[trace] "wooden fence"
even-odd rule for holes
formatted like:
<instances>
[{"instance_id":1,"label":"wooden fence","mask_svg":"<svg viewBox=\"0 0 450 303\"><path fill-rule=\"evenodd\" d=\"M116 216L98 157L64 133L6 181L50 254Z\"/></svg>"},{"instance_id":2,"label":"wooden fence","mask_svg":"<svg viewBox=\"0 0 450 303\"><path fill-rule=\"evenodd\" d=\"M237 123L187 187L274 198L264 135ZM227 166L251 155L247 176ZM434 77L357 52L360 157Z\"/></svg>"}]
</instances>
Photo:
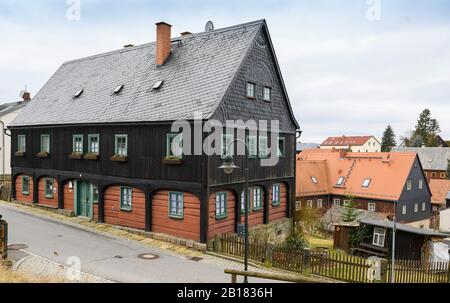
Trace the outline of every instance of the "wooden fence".
<instances>
[{"instance_id":1,"label":"wooden fence","mask_svg":"<svg viewBox=\"0 0 450 303\"><path fill-rule=\"evenodd\" d=\"M445 262L436 262L424 264L419 260L400 260L395 262L395 270L394 274L395 279L395 283L450 283L449 263ZM392 264L393 263L389 263L387 273L388 271L388 279L391 280Z\"/></svg>"},{"instance_id":2,"label":"wooden fence","mask_svg":"<svg viewBox=\"0 0 450 303\"><path fill-rule=\"evenodd\" d=\"M310 263L311 269L310 273L316 275L342 281L354 283L372 283L372 282L368 275L370 266L367 262L367 259L361 257L353 256L343 253L327 251L313 251L311 254L311 259Z\"/></svg>"},{"instance_id":3,"label":"wooden fence","mask_svg":"<svg viewBox=\"0 0 450 303\"><path fill-rule=\"evenodd\" d=\"M285 244L268 244L267 239L259 239L249 238L249 260L259 262L277 268L308 275L310 274L314 275L351 283L375 283L374 279L370 275L372 271L370 263L368 258L350 255L345 253L326 250L304 250L294 248ZM450 283L450 276L449 263L430 263L424 264L420 261L406 260L398 260L395 265L395 283ZM218 252L239 257L243 257L244 253L244 237L234 234L220 235L216 239L220 244ZM389 283L391 275L392 268L390 260L385 260L382 275L381 282Z\"/></svg>"}]
</instances>

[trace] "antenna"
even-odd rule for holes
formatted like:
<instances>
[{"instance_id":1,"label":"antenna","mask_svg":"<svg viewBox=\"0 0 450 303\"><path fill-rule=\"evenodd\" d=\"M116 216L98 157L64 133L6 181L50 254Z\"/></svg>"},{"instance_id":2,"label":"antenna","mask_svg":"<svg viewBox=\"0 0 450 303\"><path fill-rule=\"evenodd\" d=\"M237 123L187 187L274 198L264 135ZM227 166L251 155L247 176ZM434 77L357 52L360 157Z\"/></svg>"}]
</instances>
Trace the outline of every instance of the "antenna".
<instances>
[{"instance_id":1,"label":"antenna","mask_svg":"<svg viewBox=\"0 0 450 303\"><path fill-rule=\"evenodd\" d=\"M213 31L214 29L214 25L212 21L208 21L205 27L205 32Z\"/></svg>"}]
</instances>

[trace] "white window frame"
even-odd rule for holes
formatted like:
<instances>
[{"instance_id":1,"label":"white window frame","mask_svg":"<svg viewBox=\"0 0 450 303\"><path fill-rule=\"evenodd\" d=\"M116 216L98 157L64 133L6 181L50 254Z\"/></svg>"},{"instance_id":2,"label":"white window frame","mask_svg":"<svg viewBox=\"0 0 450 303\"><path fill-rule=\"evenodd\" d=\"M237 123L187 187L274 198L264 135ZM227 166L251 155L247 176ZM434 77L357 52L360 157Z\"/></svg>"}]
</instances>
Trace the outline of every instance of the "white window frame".
<instances>
[{"instance_id":1,"label":"white window frame","mask_svg":"<svg viewBox=\"0 0 450 303\"><path fill-rule=\"evenodd\" d=\"M409 178L407 181L407 191L411 191L412 189L412 182Z\"/></svg>"},{"instance_id":2,"label":"white window frame","mask_svg":"<svg viewBox=\"0 0 450 303\"><path fill-rule=\"evenodd\" d=\"M368 211L375 212L376 212L376 203L368 203Z\"/></svg>"},{"instance_id":3,"label":"white window frame","mask_svg":"<svg viewBox=\"0 0 450 303\"><path fill-rule=\"evenodd\" d=\"M258 211L263 209L263 196L262 189L259 187L254 187L252 191L253 192L252 199L252 208L254 211Z\"/></svg>"},{"instance_id":4,"label":"white window frame","mask_svg":"<svg viewBox=\"0 0 450 303\"><path fill-rule=\"evenodd\" d=\"M402 215L406 215L407 213L407 207L408 206L404 205L402 207Z\"/></svg>"},{"instance_id":5,"label":"white window frame","mask_svg":"<svg viewBox=\"0 0 450 303\"><path fill-rule=\"evenodd\" d=\"M372 244L379 247L383 247L385 246L386 234L386 229L375 227L374 230L373 236L373 240Z\"/></svg>"},{"instance_id":6,"label":"white window frame","mask_svg":"<svg viewBox=\"0 0 450 303\"><path fill-rule=\"evenodd\" d=\"M266 136L259 136L259 157L262 158L266 158L269 156L268 143L268 137Z\"/></svg>"},{"instance_id":7,"label":"white window frame","mask_svg":"<svg viewBox=\"0 0 450 303\"><path fill-rule=\"evenodd\" d=\"M272 206L280 206L281 202L281 185L279 184L274 184L272 190Z\"/></svg>"},{"instance_id":8,"label":"white window frame","mask_svg":"<svg viewBox=\"0 0 450 303\"><path fill-rule=\"evenodd\" d=\"M319 209L323 208L323 199L318 199L317 202L317 208Z\"/></svg>"},{"instance_id":9,"label":"white window frame","mask_svg":"<svg viewBox=\"0 0 450 303\"><path fill-rule=\"evenodd\" d=\"M341 206L341 199L337 199L337 198L333 200L333 204L336 206Z\"/></svg>"},{"instance_id":10,"label":"white window frame","mask_svg":"<svg viewBox=\"0 0 450 303\"><path fill-rule=\"evenodd\" d=\"M251 82L247 82L246 89L246 94L247 98L256 99L256 84Z\"/></svg>"},{"instance_id":11,"label":"white window frame","mask_svg":"<svg viewBox=\"0 0 450 303\"><path fill-rule=\"evenodd\" d=\"M120 206L121 210L130 211L132 210L133 198L133 189L130 187L121 187L120 190Z\"/></svg>"},{"instance_id":12,"label":"white window frame","mask_svg":"<svg viewBox=\"0 0 450 303\"><path fill-rule=\"evenodd\" d=\"M418 185L419 190L422 190L423 188L423 179L420 179L419 182L419 187Z\"/></svg>"},{"instance_id":13,"label":"white window frame","mask_svg":"<svg viewBox=\"0 0 450 303\"><path fill-rule=\"evenodd\" d=\"M184 219L184 193L180 192L169 192L169 198L168 196L169 204L169 217L175 219Z\"/></svg>"},{"instance_id":14,"label":"white window frame","mask_svg":"<svg viewBox=\"0 0 450 303\"><path fill-rule=\"evenodd\" d=\"M415 203L414 206L414 213L418 213L419 211L419 203Z\"/></svg>"},{"instance_id":15,"label":"white window frame","mask_svg":"<svg viewBox=\"0 0 450 303\"><path fill-rule=\"evenodd\" d=\"M426 210L426 202L423 202L422 205L422 212L425 212Z\"/></svg>"},{"instance_id":16,"label":"white window frame","mask_svg":"<svg viewBox=\"0 0 450 303\"><path fill-rule=\"evenodd\" d=\"M248 149L249 157L252 158L257 158L258 156L258 136L254 135L248 135L247 138Z\"/></svg>"},{"instance_id":17,"label":"white window frame","mask_svg":"<svg viewBox=\"0 0 450 303\"><path fill-rule=\"evenodd\" d=\"M345 177L341 176L341 178L340 176L336 184L337 186L341 186L343 185L345 181Z\"/></svg>"},{"instance_id":18,"label":"white window frame","mask_svg":"<svg viewBox=\"0 0 450 303\"><path fill-rule=\"evenodd\" d=\"M309 209L313 209L313 200L307 200L307 208Z\"/></svg>"},{"instance_id":19,"label":"white window frame","mask_svg":"<svg viewBox=\"0 0 450 303\"><path fill-rule=\"evenodd\" d=\"M50 153L50 135L48 134L41 134L40 139L40 151L43 153ZM48 139L47 140L47 141L44 145L44 138Z\"/></svg>"},{"instance_id":20,"label":"white window frame","mask_svg":"<svg viewBox=\"0 0 450 303\"><path fill-rule=\"evenodd\" d=\"M19 152L21 152L25 153L26 151L26 135L18 135L18 143L17 141L18 145L17 151ZM21 145L23 145L23 149L22 147Z\"/></svg>"},{"instance_id":21,"label":"white window frame","mask_svg":"<svg viewBox=\"0 0 450 303\"><path fill-rule=\"evenodd\" d=\"M364 179L362 186L364 188L369 188L372 180L370 179L372 178L368 178Z\"/></svg>"},{"instance_id":22,"label":"white window frame","mask_svg":"<svg viewBox=\"0 0 450 303\"><path fill-rule=\"evenodd\" d=\"M313 176L311 176L311 180L314 184L318 184L317 178Z\"/></svg>"},{"instance_id":23,"label":"white window frame","mask_svg":"<svg viewBox=\"0 0 450 303\"><path fill-rule=\"evenodd\" d=\"M264 87L263 92L263 100L267 102L271 102L272 92L272 88L268 87Z\"/></svg>"}]
</instances>

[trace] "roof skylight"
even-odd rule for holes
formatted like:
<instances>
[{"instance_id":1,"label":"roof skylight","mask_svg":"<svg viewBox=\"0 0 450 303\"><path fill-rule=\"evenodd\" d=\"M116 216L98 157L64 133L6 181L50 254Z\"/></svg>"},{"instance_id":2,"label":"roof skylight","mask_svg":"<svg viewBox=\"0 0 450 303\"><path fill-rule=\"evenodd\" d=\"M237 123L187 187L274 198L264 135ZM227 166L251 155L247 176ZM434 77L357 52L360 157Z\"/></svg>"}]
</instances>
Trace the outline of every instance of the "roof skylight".
<instances>
[{"instance_id":1,"label":"roof skylight","mask_svg":"<svg viewBox=\"0 0 450 303\"><path fill-rule=\"evenodd\" d=\"M157 90L161 88L164 82L165 81L160 80L156 82L153 87L153 90Z\"/></svg>"},{"instance_id":2,"label":"roof skylight","mask_svg":"<svg viewBox=\"0 0 450 303\"><path fill-rule=\"evenodd\" d=\"M368 178L364 180L362 186L364 188L368 188L370 186L371 180L372 179Z\"/></svg>"},{"instance_id":3,"label":"roof skylight","mask_svg":"<svg viewBox=\"0 0 450 303\"><path fill-rule=\"evenodd\" d=\"M317 177L311 177L312 182L315 184L319 183L318 182L316 178Z\"/></svg>"},{"instance_id":4,"label":"roof skylight","mask_svg":"<svg viewBox=\"0 0 450 303\"><path fill-rule=\"evenodd\" d=\"M83 93L84 91L85 90L81 89L79 90L75 93L74 98L79 98Z\"/></svg>"},{"instance_id":5,"label":"roof skylight","mask_svg":"<svg viewBox=\"0 0 450 303\"><path fill-rule=\"evenodd\" d=\"M123 90L124 86L125 85L120 85L116 87L114 91L114 94L118 94L119 93Z\"/></svg>"},{"instance_id":6,"label":"roof skylight","mask_svg":"<svg viewBox=\"0 0 450 303\"><path fill-rule=\"evenodd\" d=\"M345 177L340 177L338 180L336 185L338 186L342 186L345 180Z\"/></svg>"}]
</instances>

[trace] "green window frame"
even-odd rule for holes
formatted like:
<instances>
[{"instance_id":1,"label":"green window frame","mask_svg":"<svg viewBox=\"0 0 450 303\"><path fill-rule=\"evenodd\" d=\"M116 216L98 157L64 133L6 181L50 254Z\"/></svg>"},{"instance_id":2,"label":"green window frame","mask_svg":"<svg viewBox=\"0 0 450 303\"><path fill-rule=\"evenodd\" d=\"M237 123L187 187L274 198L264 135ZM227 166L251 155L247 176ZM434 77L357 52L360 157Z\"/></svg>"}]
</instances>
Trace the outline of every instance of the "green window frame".
<instances>
[{"instance_id":1,"label":"green window frame","mask_svg":"<svg viewBox=\"0 0 450 303\"><path fill-rule=\"evenodd\" d=\"M129 187L121 187L120 190L120 206L121 210L130 211L132 210L133 194L133 189Z\"/></svg>"},{"instance_id":2,"label":"green window frame","mask_svg":"<svg viewBox=\"0 0 450 303\"><path fill-rule=\"evenodd\" d=\"M93 154L97 154L97 156L100 152L100 135L96 134L89 134L88 137L88 153Z\"/></svg>"},{"instance_id":3,"label":"green window frame","mask_svg":"<svg viewBox=\"0 0 450 303\"><path fill-rule=\"evenodd\" d=\"M128 155L128 135L121 134L123 135L115 135L115 155L118 156L123 156L127 157Z\"/></svg>"},{"instance_id":4,"label":"green window frame","mask_svg":"<svg viewBox=\"0 0 450 303\"><path fill-rule=\"evenodd\" d=\"M180 192L169 192L168 202L169 210L169 216L170 218L179 219L183 219L184 217L184 193Z\"/></svg>"},{"instance_id":5,"label":"green window frame","mask_svg":"<svg viewBox=\"0 0 450 303\"><path fill-rule=\"evenodd\" d=\"M226 133L227 134L222 134L221 147L221 154L222 158L225 158L227 156L233 156L234 154L234 144L230 144L234 141L234 134L230 134Z\"/></svg>"},{"instance_id":6,"label":"green window frame","mask_svg":"<svg viewBox=\"0 0 450 303\"><path fill-rule=\"evenodd\" d=\"M286 147L285 149L286 145L285 143L286 139L283 137L279 137L278 140L277 156L280 158L281 158L285 157Z\"/></svg>"},{"instance_id":7,"label":"green window frame","mask_svg":"<svg viewBox=\"0 0 450 303\"><path fill-rule=\"evenodd\" d=\"M22 194L25 195L29 195L30 193L30 177L28 176L23 176L22 179Z\"/></svg>"},{"instance_id":8,"label":"green window frame","mask_svg":"<svg viewBox=\"0 0 450 303\"><path fill-rule=\"evenodd\" d=\"M168 158L172 158L182 159L183 157L183 134L181 133L168 133L166 137L166 157ZM175 141L178 140L178 142Z\"/></svg>"},{"instance_id":9,"label":"green window frame","mask_svg":"<svg viewBox=\"0 0 450 303\"><path fill-rule=\"evenodd\" d=\"M46 178L45 180L44 191L45 198L52 199L54 196L54 190L53 192L54 186L54 180L50 178Z\"/></svg>"},{"instance_id":10,"label":"green window frame","mask_svg":"<svg viewBox=\"0 0 450 303\"><path fill-rule=\"evenodd\" d=\"M50 153L50 135L46 134L42 134L40 137L40 152L45 153Z\"/></svg>"},{"instance_id":11,"label":"green window frame","mask_svg":"<svg viewBox=\"0 0 450 303\"><path fill-rule=\"evenodd\" d=\"M259 157L262 158L266 158L269 156L268 149L268 137L266 136L260 136L259 139Z\"/></svg>"},{"instance_id":12,"label":"green window frame","mask_svg":"<svg viewBox=\"0 0 450 303\"><path fill-rule=\"evenodd\" d=\"M18 137L16 138L18 138L17 142L18 146L17 151L20 152L26 152L26 136L24 135L18 135Z\"/></svg>"},{"instance_id":13,"label":"green window frame","mask_svg":"<svg viewBox=\"0 0 450 303\"><path fill-rule=\"evenodd\" d=\"M280 194L281 192L281 185L279 184L274 184L272 190L272 205L275 206L280 206L281 202Z\"/></svg>"},{"instance_id":14,"label":"green window frame","mask_svg":"<svg viewBox=\"0 0 450 303\"><path fill-rule=\"evenodd\" d=\"M254 187L253 190L253 194L252 198L253 202L253 210L257 211L263 209L263 204L262 199L263 201L262 193L262 189L259 187Z\"/></svg>"},{"instance_id":15,"label":"green window frame","mask_svg":"<svg viewBox=\"0 0 450 303\"><path fill-rule=\"evenodd\" d=\"M73 135L73 153L82 154L83 154L84 150L83 145L83 135L77 134L78 135Z\"/></svg>"},{"instance_id":16,"label":"green window frame","mask_svg":"<svg viewBox=\"0 0 450 303\"><path fill-rule=\"evenodd\" d=\"M255 135L250 135L248 136L247 137L247 142L248 148L249 158L257 158L258 156L258 137Z\"/></svg>"},{"instance_id":17,"label":"green window frame","mask_svg":"<svg viewBox=\"0 0 450 303\"><path fill-rule=\"evenodd\" d=\"M227 217L227 193L225 192L221 192L216 194L216 219L223 219Z\"/></svg>"},{"instance_id":18,"label":"green window frame","mask_svg":"<svg viewBox=\"0 0 450 303\"><path fill-rule=\"evenodd\" d=\"M251 187L248 192L247 198L245 197L244 190L241 194L241 204L240 202L241 208L241 213L244 214L245 214L245 201L247 201L249 214L251 212L251 208L250 197L249 199L251 189Z\"/></svg>"}]
</instances>

